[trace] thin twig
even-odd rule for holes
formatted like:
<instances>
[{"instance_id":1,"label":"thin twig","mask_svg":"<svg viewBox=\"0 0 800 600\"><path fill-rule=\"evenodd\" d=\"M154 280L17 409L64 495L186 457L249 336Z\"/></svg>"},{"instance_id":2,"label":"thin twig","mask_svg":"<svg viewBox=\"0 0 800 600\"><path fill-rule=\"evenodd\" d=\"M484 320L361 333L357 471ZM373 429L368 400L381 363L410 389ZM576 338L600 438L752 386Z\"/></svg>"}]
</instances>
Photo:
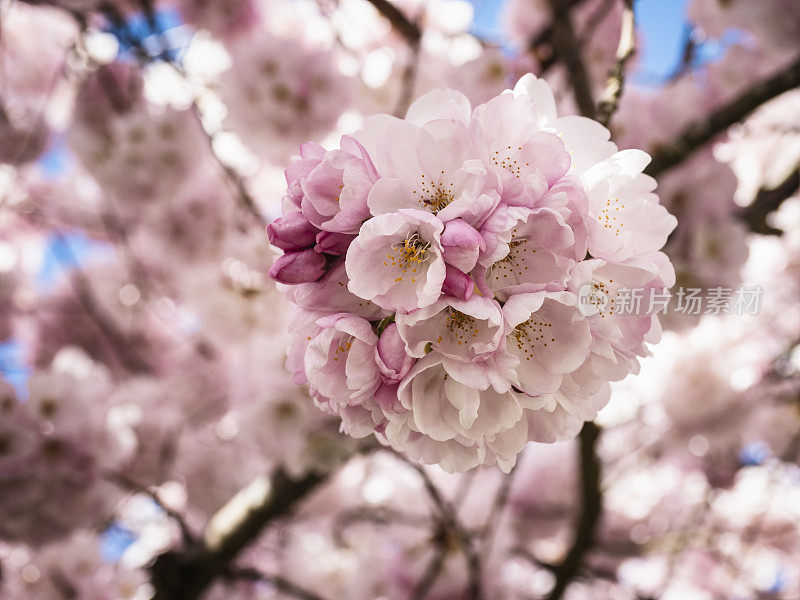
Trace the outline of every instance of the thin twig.
<instances>
[{"instance_id":1,"label":"thin twig","mask_svg":"<svg viewBox=\"0 0 800 600\"><path fill-rule=\"evenodd\" d=\"M333 522L332 529L332 536L338 545L345 545L344 536L345 530L352 525L361 522L368 522L378 525L400 525L408 527L430 527L432 521L427 516L400 511L387 506L358 506L340 513Z\"/></svg>"},{"instance_id":2,"label":"thin twig","mask_svg":"<svg viewBox=\"0 0 800 600\"><path fill-rule=\"evenodd\" d=\"M505 475L497 491L489 517L483 528L482 533L485 538L484 556L489 555L495 532L507 502L517 469L519 463L517 462L509 473Z\"/></svg>"},{"instance_id":3,"label":"thin twig","mask_svg":"<svg viewBox=\"0 0 800 600\"><path fill-rule=\"evenodd\" d=\"M264 218L257 206L255 200L248 190L246 185L240 174L234 169L223 162L217 154L213 146L213 138L203 124L202 117L197 103L193 103L191 109L193 115L194 115L201 132L207 140L210 154L220 169L235 189L241 205L256 221L260 225L264 223Z\"/></svg>"},{"instance_id":4,"label":"thin twig","mask_svg":"<svg viewBox=\"0 0 800 600\"><path fill-rule=\"evenodd\" d=\"M433 555L426 566L422 576L415 585L409 597L409 600L423 600L435 583L443 568L447 554L447 547L444 542L436 548Z\"/></svg>"},{"instance_id":5,"label":"thin twig","mask_svg":"<svg viewBox=\"0 0 800 600\"><path fill-rule=\"evenodd\" d=\"M678 79L686 73L690 71L694 62L697 53L698 45L695 40L694 29L692 25L687 23L684 29L684 38L683 47L680 60L673 72L667 79L667 81L674 81Z\"/></svg>"},{"instance_id":6,"label":"thin twig","mask_svg":"<svg viewBox=\"0 0 800 600\"><path fill-rule=\"evenodd\" d=\"M625 0L625 7L623 12L619 44L616 53L615 64L611 69L596 111L596 120L606 127L618 107L620 98L622 94L625 76L625 65L636 52L635 37L635 20L633 6L633 0Z\"/></svg>"},{"instance_id":7,"label":"thin twig","mask_svg":"<svg viewBox=\"0 0 800 600\"><path fill-rule=\"evenodd\" d=\"M469 578L466 598L470 600L480 600L482 596L482 577L480 556L474 546L474 541L458 520L455 510L451 504L445 500L423 467L407 458L401 454L393 451L396 456L419 473L426 491L436 507L440 515L442 524L453 538L457 541L466 558L468 568ZM441 543L446 543L448 536L437 536Z\"/></svg>"},{"instance_id":8,"label":"thin twig","mask_svg":"<svg viewBox=\"0 0 800 600\"><path fill-rule=\"evenodd\" d=\"M105 473L105 479L125 489L130 491L147 495L164 513L178 524L184 543L191 543L197 540L197 536L194 534L182 515L165 504L156 491L137 482L120 473L113 472Z\"/></svg>"},{"instance_id":9,"label":"thin twig","mask_svg":"<svg viewBox=\"0 0 800 600\"><path fill-rule=\"evenodd\" d=\"M265 574L253 568L232 569L225 572L224 576L229 579L242 579L250 581L255 581L267 583L275 587L280 592L292 596L301 600L325 600L325 598L313 592L302 587L279 575L273 575Z\"/></svg>"},{"instance_id":10,"label":"thin twig","mask_svg":"<svg viewBox=\"0 0 800 600\"><path fill-rule=\"evenodd\" d=\"M770 77L756 84L710 115L701 118L688 125L673 141L662 146L653 153L653 159L644 172L654 177L675 166L717 135L725 131L731 126L745 118L764 103L800 85L800 54L787 67Z\"/></svg>"},{"instance_id":11,"label":"thin twig","mask_svg":"<svg viewBox=\"0 0 800 600\"><path fill-rule=\"evenodd\" d=\"M67 260L63 260L57 252L60 261L71 269L70 283L81 306L113 348L121 365L132 373L152 373L152 365L131 345L129 337L124 331L119 328L114 318L101 307L89 278L80 267L79 262L65 236L59 231L55 231L54 235L60 242L62 251L67 255Z\"/></svg>"}]
</instances>

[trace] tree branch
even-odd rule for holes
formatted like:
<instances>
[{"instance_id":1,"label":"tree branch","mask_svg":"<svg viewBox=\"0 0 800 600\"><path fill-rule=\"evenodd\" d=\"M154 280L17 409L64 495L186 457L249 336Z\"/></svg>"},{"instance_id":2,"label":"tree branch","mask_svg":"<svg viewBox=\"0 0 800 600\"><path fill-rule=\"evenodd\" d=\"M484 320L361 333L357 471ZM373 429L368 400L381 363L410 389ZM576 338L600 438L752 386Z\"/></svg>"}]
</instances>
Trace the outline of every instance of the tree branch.
<instances>
[{"instance_id":1,"label":"tree branch","mask_svg":"<svg viewBox=\"0 0 800 600\"><path fill-rule=\"evenodd\" d=\"M580 53L580 48L570 17L571 3L567 0L549 0L553 16L552 34L551 39L555 51L562 59L567 69L575 94L575 98L582 115L593 118L595 114L595 110L590 81L586 68Z\"/></svg>"},{"instance_id":2,"label":"tree branch","mask_svg":"<svg viewBox=\"0 0 800 600\"><path fill-rule=\"evenodd\" d=\"M585 555L594 542L594 534L602 509L602 493L600 487L601 464L596 452L596 446L601 431L593 422L588 422L583 425L580 436L581 510L576 526L575 539L563 561L554 567L553 571L556 578L556 582L548 597L548 600L559 600L580 569Z\"/></svg>"},{"instance_id":3,"label":"tree branch","mask_svg":"<svg viewBox=\"0 0 800 600\"><path fill-rule=\"evenodd\" d=\"M380 13L389 21L392 26L399 34L405 38L407 42L413 46L419 42L421 38L421 32L418 26L412 22L393 4L387 0L366 0Z\"/></svg>"},{"instance_id":4,"label":"tree branch","mask_svg":"<svg viewBox=\"0 0 800 600\"><path fill-rule=\"evenodd\" d=\"M611 118L618 108L619 102L623 89L625 74L625 65L636 52L635 39L635 19L633 7L633 0L625 0L625 6L622 16L622 23L619 43L616 53L616 61L609 73L601 98L596 111L596 120L605 126L609 124Z\"/></svg>"},{"instance_id":5,"label":"tree branch","mask_svg":"<svg viewBox=\"0 0 800 600\"><path fill-rule=\"evenodd\" d=\"M655 177L679 163L700 147L711 140L718 134L726 130L732 125L745 118L762 104L800 85L800 55L786 68L765 80L757 83L749 89L710 115L697 120L686 127L675 140L657 149L653 154L653 160L645 170L646 174Z\"/></svg>"},{"instance_id":6,"label":"tree branch","mask_svg":"<svg viewBox=\"0 0 800 600\"><path fill-rule=\"evenodd\" d=\"M154 600L197 600L216 578L228 572L230 564L240 552L255 540L269 523L290 513L303 498L325 479L321 475L311 474L299 480L292 479L280 468L269 480L257 479L228 502L209 522L202 540L183 549L169 551L158 556L150 569L152 583L155 589Z\"/></svg>"},{"instance_id":7,"label":"tree branch","mask_svg":"<svg viewBox=\"0 0 800 600\"><path fill-rule=\"evenodd\" d=\"M528 51L536 57L540 64L540 75L550 69L558 58L552 46L553 25L550 23L531 39L528 45ZM565 0L567 9L570 10L584 0Z\"/></svg>"},{"instance_id":8,"label":"tree branch","mask_svg":"<svg viewBox=\"0 0 800 600\"><path fill-rule=\"evenodd\" d=\"M767 235L773 235L782 233L781 231L770 226L767 222L767 216L772 212L778 209L783 201L797 192L800 187L800 167L796 167L779 185L772 189L762 188L757 194L751 204L741 209L739 215L749 227L752 232Z\"/></svg>"}]
</instances>

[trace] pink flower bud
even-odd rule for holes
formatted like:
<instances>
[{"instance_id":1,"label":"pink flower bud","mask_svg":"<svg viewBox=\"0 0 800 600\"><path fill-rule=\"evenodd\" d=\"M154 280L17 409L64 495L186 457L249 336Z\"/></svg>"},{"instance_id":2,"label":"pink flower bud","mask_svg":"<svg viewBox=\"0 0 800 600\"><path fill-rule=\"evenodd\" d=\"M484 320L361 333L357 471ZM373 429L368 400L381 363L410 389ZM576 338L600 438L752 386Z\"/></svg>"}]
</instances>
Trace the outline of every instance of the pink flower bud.
<instances>
[{"instance_id":1,"label":"pink flower bud","mask_svg":"<svg viewBox=\"0 0 800 600\"><path fill-rule=\"evenodd\" d=\"M406 353L405 344L399 334L396 323L391 323L384 330L375 348L375 358L382 380L386 384L396 384L409 372L415 360Z\"/></svg>"},{"instance_id":2,"label":"pink flower bud","mask_svg":"<svg viewBox=\"0 0 800 600\"><path fill-rule=\"evenodd\" d=\"M469 275L448 264L446 266L446 276L441 290L446 294L462 300L467 300L472 296L474 289L474 283Z\"/></svg>"},{"instance_id":3,"label":"pink flower bud","mask_svg":"<svg viewBox=\"0 0 800 600\"><path fill-rule=\"evenodd\" d=\"M485 243L482 236L472 227L460 218L449 221L446 225L441 237L441 241L444 251L444 258L447 263L466 273L474 268L480 252L485 249Z\"/></svg>"},{"instance_id":4,"label":"pink flower bud","mask_svg":"<svg viewBox=\"0 0 800 600\"><path fill-rule=\"evenodd\" d=\"M270 277L281 283L291 284L306 283L315 281L324 275L326 261L324 256L310 248L294 252L288 252L276 260L269 271Z\"/></svg>"},{"instance_id":5,"label":"pink flower bud","mask_svg":"<svg viewBox=\"0 0 800 600\"><path fill-rule=\"evenodd\" d=\"M267 226L267 234L271 244L285 251L295 251L310 247L314 245L318 231L304 216L301 212L294 212L275 220Z\"/></svg>"},{"instance_id":6,"label":"pink flower bud","mask_svg":"<svg viewBox=\"0 0 800 600\"><path fill-rule=\"evenodd\" d=\"M321 231L316 235L316 245L314 249L318 252L334 255L345 255L351 242L357 236L333 232Z\"/></svg>"}]
</instances>

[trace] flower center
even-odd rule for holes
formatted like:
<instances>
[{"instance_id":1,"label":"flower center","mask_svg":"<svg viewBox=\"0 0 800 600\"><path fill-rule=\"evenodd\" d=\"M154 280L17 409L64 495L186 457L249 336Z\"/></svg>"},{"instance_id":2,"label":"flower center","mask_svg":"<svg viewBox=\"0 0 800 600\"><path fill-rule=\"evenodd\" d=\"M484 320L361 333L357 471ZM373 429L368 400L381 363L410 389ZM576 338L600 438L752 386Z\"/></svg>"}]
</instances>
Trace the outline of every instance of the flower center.
<instances>
[{"instance_id":1,"label":"flower center","mask_svg":"<svg viewBox=\"0 0 800 600\"><path fill-rule=\"evenodd\" d=\"M353 336L349 336L340 338L338 345L335 347L334 352L333 360L337 363L341 355L344 359L352 346L353 340Z\"/></svg>"},{"instance_id":2,"label":"flower center","mask_svg":"<svg viewBox=\"0 0 800 600\"><path fill-rule=\"evenodd\" d=\"M423 207L436 214L454 200L453 187L452 182L445 186L442 182L434 182L426 178L423 173L418 189L411 192ZM441 171L443 176L446 171Z\"/></svg>"},{"instance_id":3,"label":"flower center","mask_svg":"<svg viewBox=\"0 0 800 600\"><path fill-rule=\"evenodd\" d=\"M516 326L510 335L514 338L514 343L527 361L534 357L534 346L541 341L546 348L548 341L555 342L555 339L548 331L552 324L538 316L534 314L526 321Z\"/></svg>"},{"instance_id":4,"label":"flower center","mask_svg":"<svg viewBox=\"0 0 800 600\"><path fill-rule=\"evenodd\" d=\"M522 152L522 146L517 146L515 151L510 145L493 152L491 156L491 160L495 166L502 168L518 178L522 176L522 170L523 166L527 167L531 166L529 162L521 163L515 158L516 152Z\"/></svg>"},{"instance_id":5,"label":"flower center","mask_svg":"<svg viewBox=\"0 0 800 600\"><path fill-rule=\"evenodd\" d=\"M479 331L475 326L475 321L474 317L463 313L451 307L447 307L444 311L445 315L444 327L449 333L451 338L458 345L466 344L470 338L477 338ZM440 334L436 343L441 343L444 337Z\"/></svg>"},{"instance_id":6,"label":"flower center","mask_svg":"<svg viewBox=\"0 0 800 600\"><path fill-rule=\"evenodd\" d=\"M529 249L525 246L530 239L526 236L521 237L513 237L509 244L509 252L505 257L499 260L491 266L490 273L499 280L503 278L507 279L511 273L519 277L529 268L524 261L517 261L526 252L536 253L534 248Z\"/></svg>"},{"instance_id":7,"label":"flower center","mask_svg":"<svg viewBox=\"0 0 800 600\"><path fill-rule=\"evenodd\" d=\"M602 281L594 279L591 283L591 291L583 301L594 307L599 315L603 318L614 315L615 303L615 298L611 297L611 289ZM609 284L614 282L609 280Z\"/></svg>"},{"instance_id":8,"label":"flower center","mask_svg":"<svg viewBox=\"0 0 800 600\"><path fill-rule=\"evenodd\" d=\"M431 244L423 240L416 231L407 235L405 240L392 244L391 248L393 252L387 254L387 260L384 261L384 266L389 266L400 269L402 272L395 280L396 283L403 281L404 276L410 273L412 277L410 282L415 283L418 269L421 265L427 261L430 256L428 252Z\"/></svg>"},{"instance_id":9,"label":"flower center","mask_svg":"<svg viewBox=\"0 0 800 600\"><path fill-rule=\"evenodd\" d=\"M617 197L613 199L607 199L606 204L601 211L598 217L598 220L601 226L614 232L616 237L620 235L621 227L621 223L618 221L616 213L620 211L624 206Z\"/></svg>"}]
</instances>

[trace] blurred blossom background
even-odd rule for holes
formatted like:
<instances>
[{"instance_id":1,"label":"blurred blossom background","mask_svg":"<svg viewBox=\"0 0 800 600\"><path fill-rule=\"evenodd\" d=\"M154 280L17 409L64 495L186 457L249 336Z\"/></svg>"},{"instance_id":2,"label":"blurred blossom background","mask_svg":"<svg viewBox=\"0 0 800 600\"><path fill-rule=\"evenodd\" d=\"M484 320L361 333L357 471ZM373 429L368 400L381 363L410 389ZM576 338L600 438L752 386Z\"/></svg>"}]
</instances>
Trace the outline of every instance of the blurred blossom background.
<instances>
[{"instance_id":1,"label":"blurred blossom background","mask_svg":"<svg viewBox=\"0 0 800 600\"><path fill-rule=\"evenodd\" d=\"M510 476L485 466L458 476L412 463L374 443L347 438L285 371L287 305L266 274L275 256L263 227L281 213L285 167L306 140L329 147L373 113L403 114L414 97L437 87L458 89L477 105L505 90L527 71L545 78L554 89L560 114L578 113L572 71L554 32L553 7L569 18L590 89L598 99L616 55L625 3L621 0L68 0L0 0L0 597L6 600L284 599L341 600L470 599L757 600L800 599L800 195L800 0L635 0L636 48L610 129L618 146L650 152L660 199L679 222L665 248L679 280L662 321L664 336L637 373L614 385L610 403L574 441L527 445ZM688 290L699 290L700 305L687 303Z\"/></svg>"}]
</instances>

